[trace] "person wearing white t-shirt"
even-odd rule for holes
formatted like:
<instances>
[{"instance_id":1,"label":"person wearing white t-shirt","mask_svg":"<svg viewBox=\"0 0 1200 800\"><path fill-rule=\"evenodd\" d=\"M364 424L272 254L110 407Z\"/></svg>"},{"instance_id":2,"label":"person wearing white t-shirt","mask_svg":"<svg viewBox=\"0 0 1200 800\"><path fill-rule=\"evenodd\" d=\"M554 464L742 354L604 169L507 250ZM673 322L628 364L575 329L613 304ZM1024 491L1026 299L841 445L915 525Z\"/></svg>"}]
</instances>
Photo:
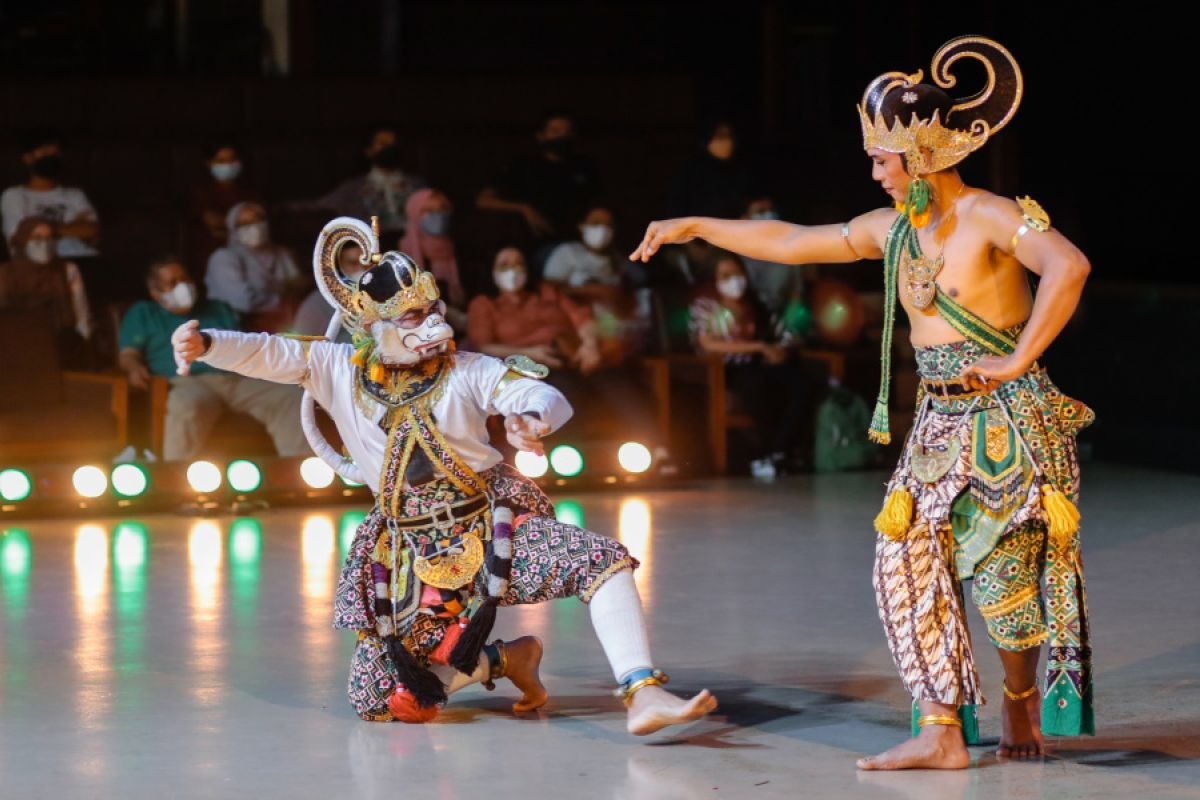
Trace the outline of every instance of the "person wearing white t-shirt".
<instances>
[{"instance_id":1,"label":"person wearing white t-shirt","mask_svg":"<svg viewBox=\"0 0 1200 800\"><path fill-rule=\"evenodd\" d=\"M31 173L27 183L9 187L0 196L0 210L5 238L11 245L11 240L22 220L34 216L45 218L55 223L58 240L57 250L60 257L72 259L92 257L100 254L96 247L100 231L97 214L83 191L76 187L63 186L59 181L63 163L60 145L53 136L39 135L28 140L21 158Z\"/></svg>"}]
</instances>

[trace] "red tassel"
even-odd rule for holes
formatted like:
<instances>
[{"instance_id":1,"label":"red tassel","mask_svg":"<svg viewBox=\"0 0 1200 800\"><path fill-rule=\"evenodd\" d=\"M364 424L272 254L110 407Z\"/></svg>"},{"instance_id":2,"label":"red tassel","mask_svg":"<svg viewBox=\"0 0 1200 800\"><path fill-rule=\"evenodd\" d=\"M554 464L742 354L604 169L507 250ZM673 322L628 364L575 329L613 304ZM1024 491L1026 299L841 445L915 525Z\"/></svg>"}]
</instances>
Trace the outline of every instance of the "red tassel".
<instances>
[{"instance_id":1,"label":"red tassel","mask_svg":"<svg viewBox=\"0 0 1200 800\"><path fill-rule=\"evenodd\" d=\"M388 697L388 708L394 720L412 724L420 724L431 721L439 714L439 706L424 707L418 704L412 693L400 687Z\"/></svg>"}]
</instances>

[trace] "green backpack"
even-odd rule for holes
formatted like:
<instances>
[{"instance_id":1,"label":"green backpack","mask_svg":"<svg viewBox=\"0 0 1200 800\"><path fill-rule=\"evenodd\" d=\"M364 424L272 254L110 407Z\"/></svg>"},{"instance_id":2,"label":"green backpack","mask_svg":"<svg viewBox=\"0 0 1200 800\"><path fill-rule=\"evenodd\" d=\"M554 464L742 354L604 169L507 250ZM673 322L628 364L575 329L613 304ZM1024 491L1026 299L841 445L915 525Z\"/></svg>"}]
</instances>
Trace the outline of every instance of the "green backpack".
<instances>
[{"instance_id":1,"label":"green backpack","mask_svg":"<svg viewBox=\"0 0 1200 800\"><path fill-rule=\"evenodd\" d=\"M839 385L831 384L829 391L817 410L815 426L814 455L814 467L817 472L830 472L864 467L869 463L875 447L866 436L871 420L867 405L860 396Z\"/></svg>"}]
</instances>

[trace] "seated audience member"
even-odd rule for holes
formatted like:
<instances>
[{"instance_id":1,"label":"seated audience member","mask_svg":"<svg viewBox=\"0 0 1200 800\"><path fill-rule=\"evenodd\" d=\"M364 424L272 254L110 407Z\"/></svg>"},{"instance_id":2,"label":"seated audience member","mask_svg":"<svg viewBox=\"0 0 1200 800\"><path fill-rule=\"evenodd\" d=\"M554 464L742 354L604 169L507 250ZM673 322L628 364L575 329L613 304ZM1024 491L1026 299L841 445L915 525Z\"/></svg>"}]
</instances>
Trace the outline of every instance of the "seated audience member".
<instances>
[{"instance_id":1,"label":"seated audience member","mask_svg":"<svg viewBox=\"0 0 1200 800\"><path fill-rule=\"evenodd\" d=\"M396 130L388 126L376 126L369 131L363 152L371 166L367 172L347 179L326 195L313 202L297 205L318 207L339 215L351 216L366 221L376 215L380 221L381 236L391 242L407 230L406 208L409 197L415 191L425 186L423 179L408 172L402 167L404 155L398 142Z\"/></svg>"},{"instance_id":2,"label":"seated audience member","mask_svg":"<svg viewBox=\"0 0 1200 800\"><path fill-rule=\"evenodd\" d=\"M690 314L693 339L699 352L718 355L724 358L726 383L740 407L750 414L754 421L759 454L751 463L752 474L759 478L773 479L781 465L790 459L801 435L804 416L805 377L799 366L789 360L789 349L773 341L771 319L750 286L744 264L737 255L726 253L717 258L715 286L707 287L692 304Z\"/></svg>"},{"instance_id":3,"label":"seated audience member","mask_svg":"<svg viewBox=\"0 0 1200 800\"><path fill-rule=\"evenodd\" d=\"M750 284L754 287L756 295L771 315L778 317L783 315L789 303L802 302L805 268L748 258L743 258ZM751 199L742 215L742 219L780 219L771 197L764 195Z\"/></svg>"},{"instance_id":4,"label":"seated audience member","mask_svg":"<svg viewBox=\"0 0 1200 800\"><path fill-rule=\"evenodd\" d=\"M576 125L573 117L565 112L556 111L546 114L535 134L537 152L523 154L513 159L499 176L480 191L476 202L479 209L516 213L524 220L534 247L533 254L538 266L543 263L551 245L569 238L573 227L583 214L586 205L598 195L600 187L593 161L576 150Z\"/></svg>"},{"instance_id":5,"label":"seated audience member","mask_svg":"<svg viewBox=\"0 0 1200 800\"><path fill-rule=\"evenodd\" d=\"M647 289L639 296L644 302L636 304L633 290L634 278L630 273L636 267L613 247L614 226L612 213L606 206L596 205L587 210L577 227L579 239L560 244L550 254L543 273L544 280L579 303L589 306L595 321L604 364L608 366L620 366L626 358L638 349L650 323L649 293Z\"/></svg>"},{"instance_id":6,"label":"seated audience member","mask_svg":"<svg viewBox=\"0 0 1200 800\"><path fill-rule=\"evenodd\" d=\"M50 316L48 322L56 331L60 365L69 368L88 366L87 340L92 336L92 320L84 283L77 265L58 254L54 223L42 217L32 216L22 220L10 240L11 261L0 265L0 308L46 308Z\"/></svg>"},{"instance_id":7,"label":"seated audience member","mask_svg":"<svg viewBox=\"0 0 1200 800\"><path fill-rule=\"evenodd\" d=\"M212 148L206 154L206 166L208 175L204 181L193 188L190 199L188 227L190 252L198 259L206 260L213 251L227 244L230 238L225 217L233 206L245 202L260 202L257 193L243 182L243 164L236 148L225 142Z\"/></svg>"},{"instance_id":8,"label":"seated audience member","mask_svg":"<svg viewBox=\"0 0 1200 800\"><path fill-rule=\"evenodd\" d=\"M576 303L547 283L533 290L528 286L528 267L521 250L504 247L495 257L493 272L497 295L480 295L472 301L468 310L468 338L471 349L502 358L515 354L523 354L551 368L549 382L557 386L591 423L606 420L620 425L620 433L652 445L660 444L663 433L658 431L644 391L622 370L604 368L595 325L586 307Z\"/></svg>"},{"instance_id":9,"label":"seated audience member","mask_svg":"<svg viewBox=\"0 0 1200 800\"><path fill-rule=\"evenodd\" d=\"M55 234L58 239L58 252L63 258L78 259L97 256L99 252L96 247L101 232L97 214L82 189L63 185L60 180L63 169L62 151L57 137L47 133L37 133L28 137L23 146L22 160L30 173L26 183L8 187L0 197L0 214L2 214L4 234L10 242L22 220L34 216L49 220L56 226Z\"/></svg>"},{"instance_id":10,"label":"seated audience member","mask_svg":"<svg viewBox=\"0 0 1200 800\"><path fill-rule=\"evenodd\" d=\"M325 298L318 288L313 288L297 310L291 329L294 333L310 336L324 336L332 317L336 310ZM349 278L355 280L365 271L366 267L360 262L364 252L356 243L344 244L338 254L340 270ZM351 338L343 326L339 331L337 340L349 343Z\"/></svg>"},{"instance_id":11,"label":"seated audience member","mask_svg":"<svg viewBox=\"0 0 1200 800\"><path fill-rule=\"evenodd\" d=\"M399 244L399 249L432 274L442 290L442 296L447 304L447 321L458 331L462 331L466 323L466 296L460 278L454 241L449 234L453 206L443 192L430 188L424 188L411 193L406 206L407 229Z\"/></svg>"},{"instance_id":12,"label":"seated audience member","mask_svg":"<svg viewBox=\"0 0 1200 800\"><path fill-rule=\"evenodd\" d=\"M702 216L733 218L741 214L751 182L750 172L737 157L735 130L727 120L713 120L702 128L698 150L673 178L666 207L669 216Z\"/></svg>"},{"instance_id":13,"label":"seated audience member","mask_svg":"<svg viewBox=\"0 0 1200 800\"><path fill-rule=\"evenodd\" d=\"M272 242L264 207L255 203L240 203L233 206L226 215L229 243L215 251L209 258L205 281L210 299L223 301L241 315L244 330L278 332L288 328L301 297L300 293L308 284L287 249Z\"/></svg>"},{"instance_id":14,"label":"seated audience member","mask_svg":"<svg viewBox=\"0 0 1200 800\"><path fill-rule=\"evenodd\" d=\"M178 376L170 337L177 327L188 320L198 320L202 328L237 329L237 317L224 301L198 299L197 288L185 266L172 257L153 262L147 273L147 288L152 299L136 302L122 319L119 336L119 362L134 389L148 389L152 375L168 379L171 384L167 403L163 458L168 461L186 460L201 454L212 429L226 409L251 415L267 429L280 456L298 456L312 453L300 426L300 400L302 392L298 386L278 384L224 372L197 361L186 376Z\"/></svg>"}]
</instances>

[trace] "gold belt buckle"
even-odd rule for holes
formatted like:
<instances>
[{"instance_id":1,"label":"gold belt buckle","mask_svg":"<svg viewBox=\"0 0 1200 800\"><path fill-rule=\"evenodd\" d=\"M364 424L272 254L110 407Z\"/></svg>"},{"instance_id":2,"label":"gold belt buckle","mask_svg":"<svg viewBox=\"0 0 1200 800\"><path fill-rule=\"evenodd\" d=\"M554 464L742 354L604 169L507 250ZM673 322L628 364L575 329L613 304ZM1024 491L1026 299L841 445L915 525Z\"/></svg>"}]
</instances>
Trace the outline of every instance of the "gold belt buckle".
<instances>
[{"instance_id":1,"label":"gold belt buckle","mask_svg":"<svg viewBox=\"0 0 1200 800\"><path fill-rule=\"evenodd\" d=\"M431 521L432 527L440 531L450 531L454 526L455 522L455 518L452 507L449 503L442 501L431 506L429 514Z\"/></svg>"}]
</instances>

